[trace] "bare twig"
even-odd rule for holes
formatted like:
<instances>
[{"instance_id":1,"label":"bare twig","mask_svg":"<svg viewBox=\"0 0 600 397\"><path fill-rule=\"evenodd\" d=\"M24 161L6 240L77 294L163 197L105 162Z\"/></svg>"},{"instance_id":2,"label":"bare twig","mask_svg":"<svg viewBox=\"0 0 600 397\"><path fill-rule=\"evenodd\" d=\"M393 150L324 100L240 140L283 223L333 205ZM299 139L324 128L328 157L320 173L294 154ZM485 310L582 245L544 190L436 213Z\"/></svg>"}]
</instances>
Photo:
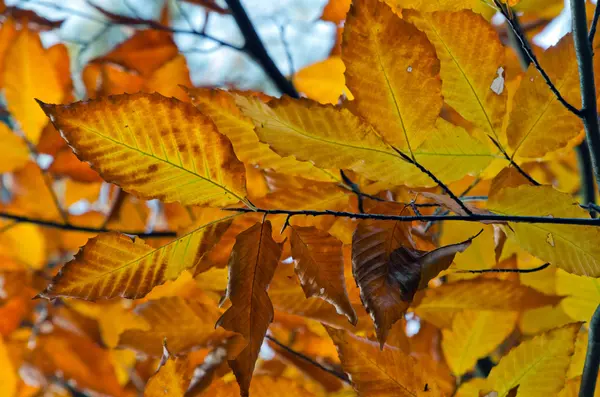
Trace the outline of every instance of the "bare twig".
<instances>
[{"instance_id":1,"label":"bare twig","mask_svg":"<svg viewBox=\"0 0 600 397\"><path fill-rule=\"evenodd\" d=\"M589 42L593 53L593 44L597 28L598 23L600 18L600 4L597 3L596 6L593 18L589 32L588 37Z\"/></svg>"},{"instance_id":2,"label":"bare twig","mask_svg":"<svg viewBox=\"0 0 600 397\"><path fill-rule=\"evenodd\" d=\"M542 265L535 268L525 269L507 269L497 268L477 270L464 270L462 269L455 272L459 273L472 273L476 274L489 273L531 273L540 271L545 269L550 266L550 263L546 263Z\"/></svg>"},{"instance_id":3,"label":"bare twig","mask_svg":"<svg viewBox=\"0 0 600 397\"><path fill-rule=\"evenodd\" d=\"M588 345L579 394L579 397L594 397L595 389L600 366L600 304L596 309L591 319L589 324Z\"/></svg>"},{"instance_id":4,"label":"bare twig","mask_svg":"<svg viewBox=\"0 0 600 397\"><path fill-rule=\"evenodd\" d=\"M517 171L523 176L531 183L535 186L539 186L541 184L538 182L520 167L507 153L502 147L498 141L492 137L488 135L489 138L494 144L501 152L504 156Z\"/></svg>"}]
</instances>

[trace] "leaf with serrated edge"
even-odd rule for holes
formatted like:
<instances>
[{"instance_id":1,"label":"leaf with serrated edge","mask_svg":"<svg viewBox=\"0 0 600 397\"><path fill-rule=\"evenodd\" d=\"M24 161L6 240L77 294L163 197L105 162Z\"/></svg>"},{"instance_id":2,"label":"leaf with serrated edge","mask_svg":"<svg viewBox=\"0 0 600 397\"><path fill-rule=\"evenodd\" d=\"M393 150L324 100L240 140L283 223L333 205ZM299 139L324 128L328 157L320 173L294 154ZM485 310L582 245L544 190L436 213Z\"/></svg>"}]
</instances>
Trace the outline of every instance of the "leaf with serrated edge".
<instances>
[{"instance_id":1,"label":"leaf with serrated edge","mask_svg":"<svg viewBox=\"0 0 600 397\"><path fill-rule=\"evenodd\" d=\"M227 296L233 305L218 319L216 325L240 334L247 340L248 346L234 359L228 362L236 377L243 396L248 393L256 361L265 335L274 315L273 306L266 291L276 269L281 253L281 247L273 240L270 220L263 223L258 223L238 235L229 260L229 276Z\"/></svg>"},{"instance_id":2,"label":"leaf with serrated edge","mask_svg":"<svg viewBox=\"0 0 600 397\"><path fill-rule=\"evenodd\" d=\"M516 397L543 397L557 395L564 385L567 371L573 353L577 333L581 327L581 323L575 323L551 330L524 342L512 350L505 356L500 361L491 371L488 378L488 388L498 393L498 397L505 397L518 386Z\"/></svg>"},{"instance_id":3,"label":"leaf with serrated edge","mask_svg":"<svg viewBox=\"0 0 600 397\"><path fill-rule=\"evenodd\" d=\"M224 339L235 334L221 329L215 329L214 324L220 314L218 308L213 305L202 303L173 296L149 301L137 307L134 311L149 324L151 328L142 330L138 329L128 330L121 334L119 341L119 347L132 349L159 358L162 354L162 343L166 337L169 349L173 355L188 351L193 348L207 347L219 343Z\"/></svg>"},{"instance_id":4,"label":"leaf with serrated edge","mask_svg":"<svg viewBox=\"0 0 600 397\"><path fill-rule=\"evenodd\" d=\"M439 75L440 63L436 55L435 49L424 34L394 13L388 5L378 0L354 0L345 21L342 49L342 58L346 66L345 76L347 84L355 99L352 103L357 113L373 125L386 141L400 149L411 151L416 148L426 139L433 128L442 106L442 83Z\"/></svg>"},{"instance_id":5,"label":"leaf with serrated edge","mask_svg":"<svg viewBox=\"0 0 600 397\"><path fill-rule=\"evenodd\" d=\"M386 345L382 350L373 342L353 335L345 331L327 327L328 333L338 348L338 352L344 371L349 374L353 386L358 393L363 396L395 396L414 397L427 390L427 396L435 397L443 395L432 376L421 367L416 359L398 349Z\"/></svg>"},{"instance_id":6,"label":"leaf with serrated edge","mask_svg":"<svg viewBox=\"0 0 600 397\"><path fill-rule=\"evenodd\" d=\"M292 256L295 261L295 270L307 298L314 296L322 298L335 306L338 313L346 315L351 324L356 325L358 319L349 299L345 286L344 271L344 261L342 249L342 242L329 234L314 227L305 227L293 226L291 230L291 242Z\"/></svg>"},{"instance_id":7,"label":"leaf with serrated edge","mask_svg":"<svg viewBox=\"0 0 600 397\"><path fill-rule=\"evenodd\" d=\"M113 232L102 234L89 240L85 246L79 251L73 260L65 264L49 285L40 295L44 297L68 296L90 300L114 298L119 296L132 299L142 298L156 286L176 278L181 272L194 266L218 241L236 215L229 215L195 228L167 244L155 249L148 245L138 238L133 239L126 235Z\"/></svg>"},{"instance_id":8,"label":"leaf with serrated edge","mask_svg":"<svg viewBox=\"0 0 600 397\"><path fill-rule=\"evenodd\" d=\"M563 225L531 223L509 223L510 228L506 228L507 233L514 238L522 248L544 261L549 262L570 273L594 277L600 277L600 232L599 228L593 226ZM571 195L559 192L550 186L520 186L515 188L504 188L497 192L492 192L488 202L488 209L494 213L510 216L517 216L522 215L548 217L589 218L589 213L580 207Z\"/></svg>"},{"instance_id":9,"label":"leaf with serrated edge","mask_svg":"<svg viewBox=\"0 0 600 397\"><path fill-rule=\"evenodd\" d=\"M213 122L190 104L156 94L139 93L132 95L125 94L66 105L40 104L53 123L82 161L87 161L106 181L117 184L127 191L145 199L159 199L166 202L178 201L185 205L206 204L219 207L245 200L245 167L235 156L231 144L226 137L218 132Z\"/></svg>"}]
</instances>

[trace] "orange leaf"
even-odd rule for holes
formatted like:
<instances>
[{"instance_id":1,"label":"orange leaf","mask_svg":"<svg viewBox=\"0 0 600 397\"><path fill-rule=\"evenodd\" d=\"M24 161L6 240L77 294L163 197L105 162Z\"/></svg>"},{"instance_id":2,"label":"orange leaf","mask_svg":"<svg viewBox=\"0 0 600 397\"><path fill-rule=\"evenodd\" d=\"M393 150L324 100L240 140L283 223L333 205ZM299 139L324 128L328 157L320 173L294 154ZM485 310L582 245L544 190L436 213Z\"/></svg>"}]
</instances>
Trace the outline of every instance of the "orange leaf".
<instances>
[{"instance_id":1,"label":"orange leaf","mask_svg":"<svg viewBox=\"0 0 600 397\"><path fill-rule=\"evenodd\" d=\"M70 148L64 148L57 153L51 165L48 169L48 171L56 175L69 177L76 181L86 183L97 182L101 182L103 181L99 174L95 171L86 163L79 160Z\"/></svg>"},{"instance_id":2,"label":"orange leaf","mask_svg":"<svg viewBox=\"0 0 600 397\"><path fill-rule=\"evenodd\" d=\"M314 296L319 297L334 305L339 314L344 314L354 326L358 320L356 314L349 300L345 287L343 254L342 249L342 243L333 236L314 227L291 227L291 241L292 255L295 261L295 269L307 298Z\"/></svg>"},{"instance_id":3,"label":"orange leaf","mask_svg":"<svg viewBox=\"0 0 600 397\"><path fill-rule=\"evenodd\" d=\"M183 397L187 389L191 379L191 374L188 365L188 361L186 357L172 357L167 349L165 344L163 354L159 368L155 374L149 379L144 390L144 397L163 397L168 396L179 397Z\"/></svg>"},{"instance_id":4,"label":"orange leaf","mask_svg":"<svg viewBox=\"0 0 600 397\"><path fill-rule=\"evenodd\" d=\"M381 351L375 343L348 333L348 332L327 327L327 331L337 347L341 362L345 372L349 374L354 388L362 396L400 396L411 397L423 395L434 397L443 395L431 375L424 370L415 359L398 349L386 345Z\"/></svg>"},{"instance_id":5,"label":"orange leaf","mask_svg":"<svg viewBox=\"0 0 600 397\"><path fill-rule=\"evenodd\" d=\"M150 93L157 92L167 97L174 97L183 101L188 101L190 100L181 86L186 86L188 87L192 85L189 74L189 71L185 56L180 54L162 65L150 75L144 84L143 90Z\"/></svg>"},{"instance_id":6,"label":"orange leaf","mask_svg":"<svg viewBox=\"0 0 600 397\"><path fill-rule=\"evenodd\" d=\"M426 287L428 282L441 271L449 267L457 252L463 252L471 243L473 237L463 242L442 247L428 252L415 249L405 223L376 221L360 223L354 234L352 257L354 277L360 289L361 299L374 320L378 340L382 348L392 325L403 316L417 291Z\"/></svg>"},{"instance_id":7,"label":"orange leaf","mask_svg":"<svg viewBox=\"0 0 600 397\"><path fill-rule=\"evenodd\" d=\"M274 313L272 304L266 292L268 285L272 279L281 254L281 247L273 240L271 223L267 221L263 223L258 223L238 235L230 257L229 266L229 280L227 295L233 305L217 320L217 325L231 331L240 333L247 341L248 345L238 356L235 360L230 361L230 365L236 377L243 395L247 395L249 389L256 360L269 324L272 322Z\"/></svg>"}]
</instances>

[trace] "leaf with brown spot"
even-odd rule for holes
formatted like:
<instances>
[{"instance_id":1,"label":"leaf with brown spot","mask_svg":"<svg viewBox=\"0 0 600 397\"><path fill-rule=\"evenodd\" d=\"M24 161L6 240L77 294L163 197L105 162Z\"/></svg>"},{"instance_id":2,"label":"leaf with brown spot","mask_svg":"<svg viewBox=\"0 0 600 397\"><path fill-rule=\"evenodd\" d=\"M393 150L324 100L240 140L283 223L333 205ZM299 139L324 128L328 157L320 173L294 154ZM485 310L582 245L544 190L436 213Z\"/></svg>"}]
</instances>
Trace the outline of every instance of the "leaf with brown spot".
<instances>
[{"instance_id":1,"label":"leaf with brown spot","mask_svg":"<svg viewBox=\"0 0 600 397\"><path fill-rule=\"evenodd\" d=\"M158 94L125 94L61 106L40 103L42 108L81 160L86 161L107 181L119 185L125 190L144 199L158 199L168 202L178 201L185 205L201 204L219 206L244 201L246 193L243 164L237 159L227 138L218 132L211 121L191 105L172 98L166 98Z\"/></svg>"},{"instance_id":2,"label":"leaf with brown spot","mask_svg":"<svg viewBox=\"0 0 600 397\"><path fill-rule=\"evenodd\" d=\"M157 357L162 355L162 343L166 337L170 351L174 354L179 354L194 348L205 347L218 344L224 339L234 335L230 332L220 329L215 329L214 325L219 316L220 312L216 306L174 296L149 301L137 307L134 311L150 325L149 329L143 330L137 329L127 330L121 334L118 346L128 348Z\"/></svg>"},{"instance_id":3,"label":"leaf with brown spot","mask_svg":"<svg viewBox=\"0 0 600 397\"><path fill-rule=\"evenodd\" d=\"M272 228L269 220L262 223L258 223L238 235L229 260L229 279L227 291L227 295L232 305L218 320L216 324L228 330L239 333L247 340L248 344L235 360L230 360L229 363L236 377L243 395L247 395L258 354L268 327L274 316L273 306L267 293L267 288L272 279L281 254L281 247L272 239Z\"/></svg>"},{"instance_id":4,"label":"leaf with brown spot","mask_svg":"<svg viewBox=\"0 0 600 397\"><path fill-rule=\"evenodd\" d=\"M417 291L426 287L429 281L450 266L456 254L468 248L474 236L463 242L442 247L428 252L415 249L406 225L400 222L368 221L359 223L353 237L352 263L354 277L360 289L361 299L372 317L375 325L377 337L382 349L391 326L403 316Z\"/></svg>"},{"instance_id":5,"label":"leaf with brown spot","mask_svg":"<svg viewBox=\"0 0 600 397\"><path fill-rule=\"evenodd\" d=\"M356 314L351 304L345 287L344 270L344 261L342 247L342 242L329 234L314 227L297 227L291 227L291 243L292 255L295 261L295 270L307 298L314 296L319 297L334 305L339 314L344 314L354 326L358 320Z\"/></svg>"},{"instance_id":6,"label":"leaf with brown spot","mask_svg":"<svg viewBox=\"0 0 600 397\"><path fill-rule=\"evenodd\" d=\"M156 249L148 245L142 240L114 232L102 234L89 240L73 259L64 266L40 296L45 297L69 296L90 300L114 298L119 296L134 299L143 297L156 286L176 278L182 271L192 267L212 248L227 229L235 215L224 216L224 214L215 214L212 221L192 228L180 237Z\"/></svg>"},{"instance_id":7,"label":"leaf with brown spot","mask_svg":"<svg viewBox=\"0 0 600 397\"><path fill-rule=\"evenodd\" d=\"M368 340L353 335L345 331L327 327L327 331L338 349L339 357L345 372L349 374L353 386L359 395L373 397L382 396L393 396L414 397L424 395L432 397L439 397L443 395L435 381L435 377L423 368L416 359L396 348L387 345L380 350L376 344Z\"/></svg>"}]
</instances>

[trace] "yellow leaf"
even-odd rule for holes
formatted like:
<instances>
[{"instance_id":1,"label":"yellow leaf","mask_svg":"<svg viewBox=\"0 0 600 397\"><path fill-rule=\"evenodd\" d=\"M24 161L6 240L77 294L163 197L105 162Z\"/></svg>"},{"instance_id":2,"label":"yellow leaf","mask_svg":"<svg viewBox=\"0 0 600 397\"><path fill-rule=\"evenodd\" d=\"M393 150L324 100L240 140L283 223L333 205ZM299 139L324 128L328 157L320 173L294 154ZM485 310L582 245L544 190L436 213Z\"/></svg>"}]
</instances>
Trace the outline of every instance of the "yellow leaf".
<instances>
[{"instance_id":1,"label":"yellow leaf","mask_svg":"<svg viewBox=\"0 0 600 397\"><path fill-rule=\"evenodd\" d=\"M0 371L0 395L8 397L13 397L17 396L17 390L18 378L10 356L5 343L4 342L2 336L0 336L0 364L2 367L2 371Z\"/></svg>"},{"instance_id":2,"label":"yellow leaf","mask_svg":"<svg viewBox=\"0 0 600 397\"><path fill-rule=\"evenodd\" d=\"M133 349L137 351L157 357L162 356L162 343L166 337L170 351L175 355L197 347L206 347L219 342L234 334L221 329L215 329L215 322L221 313L214 305L201 303L194 300L186 300L180 297L165 297L157 300L149 301L137 307L135 312L145 320L150 325L150 329L130 329L121 334L119 341L119 346Z\"/></svg>"},{"instance_id":3,"label":"yellow leaf","mask_svg":"<svg viewBox=\"0 0 600 397\"><path fill-rule=\"evenodd\" d=\"M344 261L342 249L342 242L329 234L314 227L291 227L291 245L292 253L295 263L295 271L300 281L307 298L314 296L319 297L334 305L338 313L346 315L351 324L357 324L358 318L351 304L345 287L344 270Z\"/></svg>"},{"instance_id":4,"label":"yellow leaf","mask_svg":"<svg viewBox=\"0 0 600 397\"><path fill-rule=\"evenodd\" d=\"M344 371L349 374L353 386L360 396L400 396L411 397L423 395L434 397L443 395L431 374L426 373L415 359L398 349L386 345L381 351L376 343L357 337L345 331L327 327L329 334L336 345Z\"/></svg>"},{"instance_id":5,"label":"yellow leaf","mask_svg":"<svg viewBox=\"0 0 600 397\"><path fill-rule=\"evenodd\" d=\"M446 11L458 11L466 9L479 13L488 18L491 18L495 13L495 9L488 4L485 0L413 0L385 0L389 5L398 9L412 9L423 12Z\"/></svg>"},{"instance_id":6,"label":"yellow leaf","mask_svg":"<svg viewBox=\"0 0 600 397\"><path fill-rule=\"evenodd\" d=\"M245 192L244 165L235 157L231 144L226 137L218 133L213 123L190 104L156 94L123 95L65 105L40 104L53 123L73 148L80 159L91 163L106 181L118 184L125 190L145 199L157 198L167 202L178 201L185 205L202 204L220 206L244 200Z\"/></svg>"},{"instance_id":7,"label":"yellow leaf","mask_svg":"<svg viewBox=\"0 0 600 397\"><path fill-rule=\"evenodd\" d=\"M547 153L557 150L567 145L569 141L578 135L583 127L581 119L566 109L549 89L545 81L535 67L531 67L523 78L516 92L507 130L508 143L519 157L533 158L542 157ZM576 56L571 35L567 35L561 39L557 45L549 48L538 58L554 84L568 102L579 108L581 104L579 85L579 75ZM594 68L599 71L600 64Z\"/></svg>"},{"instance_id":8,"label":"yellow leaf","mask_svg":"<svg viewBox=\"0 0 600 397\"><path fill-rule=\"evenodd\" d=\"M243 113L252 119L256 127L256 133L262 141L266 142L280 155L292 155L303 161L309 161L319 167L327 169L343 168L352 170L370 179L394 186L404 184L410 186L435 186L434 182L413 165L407 162L370 127L346 109L327 105L321 105L305 99L295 100L288 97L278 100L272 100L267 104L246 97L236 96L236 100ZM427 141L413 152L418 161L445 182L449 182L462 178L469 172L478 172L490 162L492 157L486 146L468 135L462 128L454 126L442 119L438 119L437 128L431 132Z\"/></svg>"},{"instance_id":9,"label":"yellow leaf","mask_svg":"<svg viewBox=\"0 0 600 397\"><path fill-rule=\"evenodd\" d=\"M189 71L184 54L179 54L164 64L152 73L144 83L143 90L150 93L157 92L166 97L174 97L183 101L189 101L188 97L180 85L188 87L192 85L189 74Z\"/></svg>"},{"instance_id":10,"label":"yellow leaf","mask_svg":"<svg viewBox=\"0 0 600 397\"><path fill-rule=\"evenodd\" d=\"M600 231L597 227L589 226L524 223L509 223L510 229L506 228L507 232L515 238L521 247L542 260L549 262L570 273L595 277L600 276ZM492 194L488 202L488 209L496 213L504 215L526 215L531 216L579 218L589 218L589 214L584 209L580 208L571 195L559 192L549 186L528 186L524 185L514 188L505 188Z\"/></svg>"},{"instance_id":11,"label":"yellow leaf","mask_svg":"<svg viewBox=\"0 0 600 397\"><path fill-rule=\"evenodd\" d=\"M324 104L328 103L337 104L341 95L345 93L349 100L354 99L345 84L344 72L345 68L343 61L337 56L331 56L323 61L307 66L296 73L293 77L294 84L299 91L305 94L309 98Z\"/></svg>"},{"instance_id":12,"label":"yellow leaf","mask_svg":"<svg viewBox=\"0 0 600 397\"><path fill-rule=\"evenodd\" d=\"M31 224L21 223L14 225L0 233L0 254L12 257L17 261L37 270L43 269L47 265L46 260L47 256L46 249L46 240L43 233L38 226Z\"/></svg>"},{"instance_id":13,"label":"yellow leaf","mask_svg":"<svg viewBox=\"0 0 600 397\"><path fill-rule=\"evenodd\" d=\"M399 18L388 5L378 0L355 0L348 14L344 28L344 38L342 46L342 58L346 66L346 83L355 97L353 104L358 114L373 125L386 141L400 149L411 152L428 138L442 107L442 84L439 76L440 64L433 46L427 39L426 35L419 31L411 24Z\"/></svg>"},{"instance_id":14,"label":"yellow leaf","mask_svg":"<svg viewBox=\"0 0 600 397\"><path fill-rule=\"evenodd\" d=\"M546 295L531 288L512 281L485 278L478 278L465 280L444 284L439 287L426 290L423 295L416 303L415 311L418 315L440 327L451 328L451 316L459 310L517 311L558 304L561 298L557 296Z\"/></svg>"},{"instance_id":15,"label":"yellow leaf","mask_svg":"<svg viewBox=\"0 0 600 397\"><path fill-rule=\"evenodd\" d=\"M0 142L3 142L0 146L0 173L11 172L24 166L28 162L30 155L29 149L23 139L18 136L4 123L0 123Z\"/></svg>"},{"instance_id":16,"label":"yellow leaf","mask_svg":"<svg viewBox=\"0 0 600 397\"><path fill-rule=\"evenodd\" d=\"M497 366L493 368L488 377L488 389L498 392L498 397L507 396L512 390L518 386L516 397L542 397L557 395L565 383L566 372L573 354L576 336L582 323L573 323L547 332L523 342L501 359Z\"/></svg>"},{"instance_id":17,"label":"yellow leaf","mask_svg":"<svg viewBox=\"0 0 600 397\"><path fill-rule=\"evenodd\" d=\"M579 321L589 321L591 318L596 308L600 303L600 279L596 278L581 276L570 274L559 269L556 274L556 293L565 296L561 304L562 309L573 319Z\"/></svg>"},{"instance_id":18,"label":"yellow leaf","mask_svg":"<svg viewBox=\"0 0 600 397\"><path fill-rule=\"evenodd\" d=\"M442 330L442 348L447 362L454 374L461 375L472 369L480 358L484 357L490 353L508 337L515 327L519 312L473 311L467 310L456 314L452 322L452 328Z\"/></svg>"},{"instance_id":19,"label":"yellow leaf","mask_svg":"<svg viewBox=\"0 0 600 397\"><path fill-rule=\"evenodd\" d=\"M50 59L41 44L38 34L29 30L28 28L24 28L8 50L7 56L3 73L5 93L8 108L11 114L17 121L26 138L34 144L38 142L44 127L48 121L44 113L35 102L35 98L52 103L60 103L63 98L63 90Z\"/></svg>"},{"instance_id":20,"label":"yellow leaf","mask_svg":"<svg viewBox=\"0 0 600 397\"><path fill-rule=\"evenodd\" d=\"M248 344L244 349L230 364L240 386L242 395L247 395L260 348L269 325L272 321L274 313L272 304L267 293L267 288L273 276L281 255L281 247L272 239L272 229L270 221L258 223L238 235L229 260L229 281L227 291L227 296L233 305L218 319L216 325L240 334L245 338Z\"/></svg>"},{"instance_id":21,"label":"yellow leaf","mask_svg":"<svg viewBox=\"0 0 600 397\"><path fill-rule=\"evenodd\" d=\"M480 137L486 139L485 135L490 135L499 139L500 131L506 108L507 92L504 86L504 73L505 69L504 48L493 26L482 17L469 10L456 12L419 13L412 11L403 11L403 16L424 32L435 47L441 63L442 91L445 102L457 111L466 119L484 132ZM484 45L475 45L472 40L475 36ZM479 3L486 7L481 0L470 0L474 3ZM453 1L448 1L448 3L460 3Z\"/></svg>"},{"instance_id":22,"label":"yellow leaf","mask_svg":"<svg viewBox=\"0 0 600 397\"><path fill-rule=\"evenodd\" d=\"M148 245L142 240L114 232L102 234L89 240L72 261L65 264L58 274L40 295L45 297L68 296L92 300L113 298L119 296L134 299L143 297L151 291L153 287L174 279L183 271L194 266L216 243L228 227L234 216L230 215L193 228L187 233L165 245L155 249Z\"/></svg>"},{"instance_id":23,"label":"yellow leaf","mask_svg":"<svg viewBox=\"0 0 600 397\"><path fill-rule=\"evenodd\" d=\"M144 397L163 397L167 396L178 397L183 397L188 388L191 378L191 374L188 368L188 359L185 357L172 357L165 348L165 353L161 361L161 365L156 373L150 377L144 390Z\"/></svg>"},{"instance_id":24,"label":"yellow leaf","mask_svg":"<svg viewBox=\"0 0 600 397\"><path fill-rule=\"evenodd\" d=\"M314 397L316 395L304 388L300 382L280 376L274 377L262 375L254 378L248 394L242 394L243 396L247 395L260 397L281 396L287 395L292 396ZM233 382L226 383L221 380L217 380L206 390L204 395L214 397L232 397L240 394L240 388Z\"/></svg>"},{"instance_id":25,"label":"yellow leaf","mask_svg":"<svg viewBox=\"0 0 600 397\"><path fill-rule=\"evenodd\" d=\"M18 34L17 28L15 22L13 18L6 18L2 24L2 26L0 29L0 87L4 88L4 72L3 72L6 62L6 57L9 49Z\"/></svg>"},{"instance_id":26,"label":"yellow leaf","mask_svg":"<svg viewBox=\"0 0 600 397\"><path fill-rule=\"evenodd\" d=\"M290 156L282 157L270 149L268 145L260 142L254 131L254 126L251 120L243 115L236 105L234 96L227 91L202 88L191 88L186 90L194 105L206 115L210 117L217 127L219 132L227 136L231 141L237 156L247 164L256 165L264 169L271 169L279 173L295 176L300 176L307 179L322 181L335 181L339 179L337 176L318 168L307 162L301 162Z\"/></svg>"}]
</instances>

